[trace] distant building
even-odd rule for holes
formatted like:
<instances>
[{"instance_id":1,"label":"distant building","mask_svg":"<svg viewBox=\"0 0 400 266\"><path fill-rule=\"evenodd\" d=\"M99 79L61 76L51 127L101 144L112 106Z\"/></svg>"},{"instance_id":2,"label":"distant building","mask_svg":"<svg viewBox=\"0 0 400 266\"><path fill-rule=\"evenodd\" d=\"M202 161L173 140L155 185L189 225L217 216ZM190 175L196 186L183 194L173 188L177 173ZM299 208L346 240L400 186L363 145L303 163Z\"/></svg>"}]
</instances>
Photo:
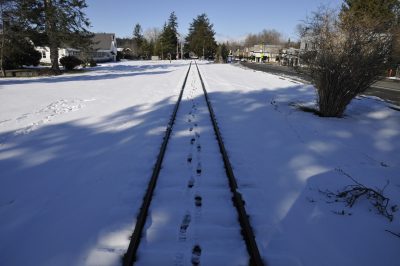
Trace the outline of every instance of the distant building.
<instances>
[{"instance_id":1,"label":"distant building","mask_svg":"<svg viewBox=\"0 0 400 266\"><path fill-rule=\"evenodd\" d=\"M301 36L300 45L300 50L302 53L305 52L314 50L318 47L316 47L315 38L316 40L315 36L311 35L310 33L306 33L302 38Z\"/></svg>"},{"instance_id":2,"label":"distant building","mask_svg":"<svg viewBox=\"0 0 400 266\"><path fill-rule=\"evenodd\" d=\"M116 40L115 35L114 33L96 33L93 38L93 43L92 49L94 50L91 54L92 58L97 62L110 62L110 61L114 62L116 61L117 51L117 44Z\"/></svg>"},{"instance_id":3,"label":"distant building","mask_svg":"<svg viewBox=\"0 0 400 266\"><path fill-rule=\"evenodd\" d=\"M250 56L254 57L255 62L275 62L279 61L280 50L284 47L281 45L267 45L261 44L263 45L256 45L251 48L250 49Z\"/></svg>"},{"instance_id":4,"label":"distant building","mask_svg":"<svg viewBox=\"0 0 400 266\"><path fill-rule=\"evenodd\" d=\"M294 67L299 65L300 61L299 59L300 49L298 49L290 47L291 48L286 48L281 50L280 57L280 63L281 65L290 66Z\"/></svg>"},{"instance_id":5,"label":"distant building","mask_svg":"<svg viewBox=\"0 0 400 266\"><path fill-rule=\"evenodd\" d=\"M99 62L115 62L117 54L117 45L114 33L96 33L92 39L93 43L91 52L89 52L89 57L93 59L94 61ZM58 52L59 54L59 59L65 56L72 56L81 57L82 55L80 50L68 47L60 47ZM35 47L41 53L42 57L40 61L42 63L46 63L51 64L50 55L50 51L49 47Z\"/></svg>"}]
</instances>

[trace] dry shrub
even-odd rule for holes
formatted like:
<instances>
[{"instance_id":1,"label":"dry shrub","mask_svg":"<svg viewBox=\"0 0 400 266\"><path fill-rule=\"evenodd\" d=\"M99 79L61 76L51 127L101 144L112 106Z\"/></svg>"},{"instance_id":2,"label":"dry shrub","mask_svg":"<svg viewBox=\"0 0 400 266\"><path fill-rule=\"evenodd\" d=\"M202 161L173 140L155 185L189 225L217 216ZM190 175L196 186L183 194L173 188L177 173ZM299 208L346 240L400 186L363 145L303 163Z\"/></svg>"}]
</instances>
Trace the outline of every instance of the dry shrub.
<instances>
[{"instance_id":1,"label":"dry shrub","mask_svg":"<svg viewBox=\"0 0 400 266\"><path fill-rule=\"evenodd\" d=\"M390 29L384 29L379 21L373 20L366 16L362 16L354 17L350 14L341 14L340 16L334 11L327 9L320 9L305 23L303 34L308 36L312 41L314 49L303 54L303 61L307 66L307 70L317 90L319 111L321 116L332 117L341 117L345 111L346 107L358 94L363 92L372 84L381 78L381 76L385 71L385 67L389 64L389 60L392 50L392 43L393 35Z\"/></svg>"}]
</instances>

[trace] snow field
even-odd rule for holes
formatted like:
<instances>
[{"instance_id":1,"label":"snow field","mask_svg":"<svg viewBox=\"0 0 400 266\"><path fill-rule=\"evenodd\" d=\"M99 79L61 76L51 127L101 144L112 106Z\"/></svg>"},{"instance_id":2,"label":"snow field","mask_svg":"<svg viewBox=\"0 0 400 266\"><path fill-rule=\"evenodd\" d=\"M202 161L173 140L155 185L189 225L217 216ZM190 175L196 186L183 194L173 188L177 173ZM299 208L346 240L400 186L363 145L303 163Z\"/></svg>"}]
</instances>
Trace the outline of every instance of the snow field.
<instances>
[{"instance_id":1,"label":"snow field","mask_svg":"<svg viewBox=\"0 0 400 266\"><path fill-rule=\"evenodd\" d=\"M236 211L231 200L232 196L229 187L222 160L212 126L196 68L192 65L172 133L164 159L163 165L151 205L144 235L138 250L138 259L135 265L191 265L196 262L205 265L248 265L248 256L244 241L241 235ZM194 247L200 247L199 251Z\"/></svg>"},{"instance_id":2,"label":"snow field","mask_svg":"<svg viewBox=\"0 0 400 266\"><path fill-rule=\"evenodd\" d=\"M188 67L188 62L145 62L106 64L85 73L52 77L0 79L0 265L120 265L122 255L126 251L163 136ZM227 65L201 64L200 69L214 109L225 145L262 255L269 265L345 266L362 265L380 265L397 266L400 259L400 239L384 230L400 233L399 211L395 212L393 222L378 214L365 198L350 209L342 203L327 203L327 197L318 191L328 189L334 192L353 182L349 176L371 188L385 188L384 195L390 198L390 205L400 205L399 157L400 143L400 114L383 102L371 97L358 97L349 107L343 119L322 118L297 110L296 105L314 105L315 96L313 87L272 75ZM239 229L236 212L233 208L223 166L215 140L198 80L192 79L187 92L180 108L180 120L176 122L159 181L161 189L157 191L140 256L141 263L151 265L190 265L193 257L205 265L247 265L248 256ZM201 161L201 179L197 175L197 165ZM196 117L188 121L193 113ZM194 101L197 110L192 109Z\"/></svg>"}]
</instances>

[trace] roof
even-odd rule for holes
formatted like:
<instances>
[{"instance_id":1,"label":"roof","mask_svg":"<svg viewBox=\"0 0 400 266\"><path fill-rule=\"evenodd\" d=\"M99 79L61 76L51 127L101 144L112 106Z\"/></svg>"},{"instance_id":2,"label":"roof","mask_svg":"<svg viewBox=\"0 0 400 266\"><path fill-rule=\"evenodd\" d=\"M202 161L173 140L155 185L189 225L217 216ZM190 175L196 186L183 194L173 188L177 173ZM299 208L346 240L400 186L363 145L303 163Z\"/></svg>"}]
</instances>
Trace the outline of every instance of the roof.
<instances>
[{"instance_id":1,"label":"roof","mask_svg":"<svg viewBox=\"0 0 400 266\"><path fill-rule=\"evenodd\" d=\"M93 43L92 48L95 50L110 50L112 46L112 42L115 41L115 34L111 33L96 33L92 39Z\"/></svg>"}]
</instances>

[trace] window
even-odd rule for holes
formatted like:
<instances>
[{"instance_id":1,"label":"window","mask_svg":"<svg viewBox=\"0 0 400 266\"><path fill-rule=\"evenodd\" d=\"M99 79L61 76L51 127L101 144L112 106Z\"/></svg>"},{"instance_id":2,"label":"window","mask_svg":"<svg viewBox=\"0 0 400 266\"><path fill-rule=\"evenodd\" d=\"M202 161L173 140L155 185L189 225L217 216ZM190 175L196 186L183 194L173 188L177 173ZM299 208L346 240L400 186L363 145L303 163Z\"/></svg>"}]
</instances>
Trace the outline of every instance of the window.
<instances>
[{"instance_id":1,"label":"window","mask_svg":"<svg viewBox=\"0 0 400 266\"><path fill-rule=\"evenodd\" d=\"M80 51L70 51L70 55L77 57L81 56L80 55Z\"/></svg>"},{"instance_id":2,"label":"window","mask_svg":"<svg viewBox=\"0 0 400 266\"><path fill-rule=\"evenodd\" d=\"M46 58L46 52L44 51L40 52L42 53L42 58Z\"/></svg>"},{"instance_id":3,"label":"window","mask_svg":"<svg viewBox=\"0 0 400 266\"><path fill-rule=\"evenodd\" d=\"M108 53L104 52L92 52L91 55L93 58L101 58L108 57Z\"/></svg>"}]
</instances>

